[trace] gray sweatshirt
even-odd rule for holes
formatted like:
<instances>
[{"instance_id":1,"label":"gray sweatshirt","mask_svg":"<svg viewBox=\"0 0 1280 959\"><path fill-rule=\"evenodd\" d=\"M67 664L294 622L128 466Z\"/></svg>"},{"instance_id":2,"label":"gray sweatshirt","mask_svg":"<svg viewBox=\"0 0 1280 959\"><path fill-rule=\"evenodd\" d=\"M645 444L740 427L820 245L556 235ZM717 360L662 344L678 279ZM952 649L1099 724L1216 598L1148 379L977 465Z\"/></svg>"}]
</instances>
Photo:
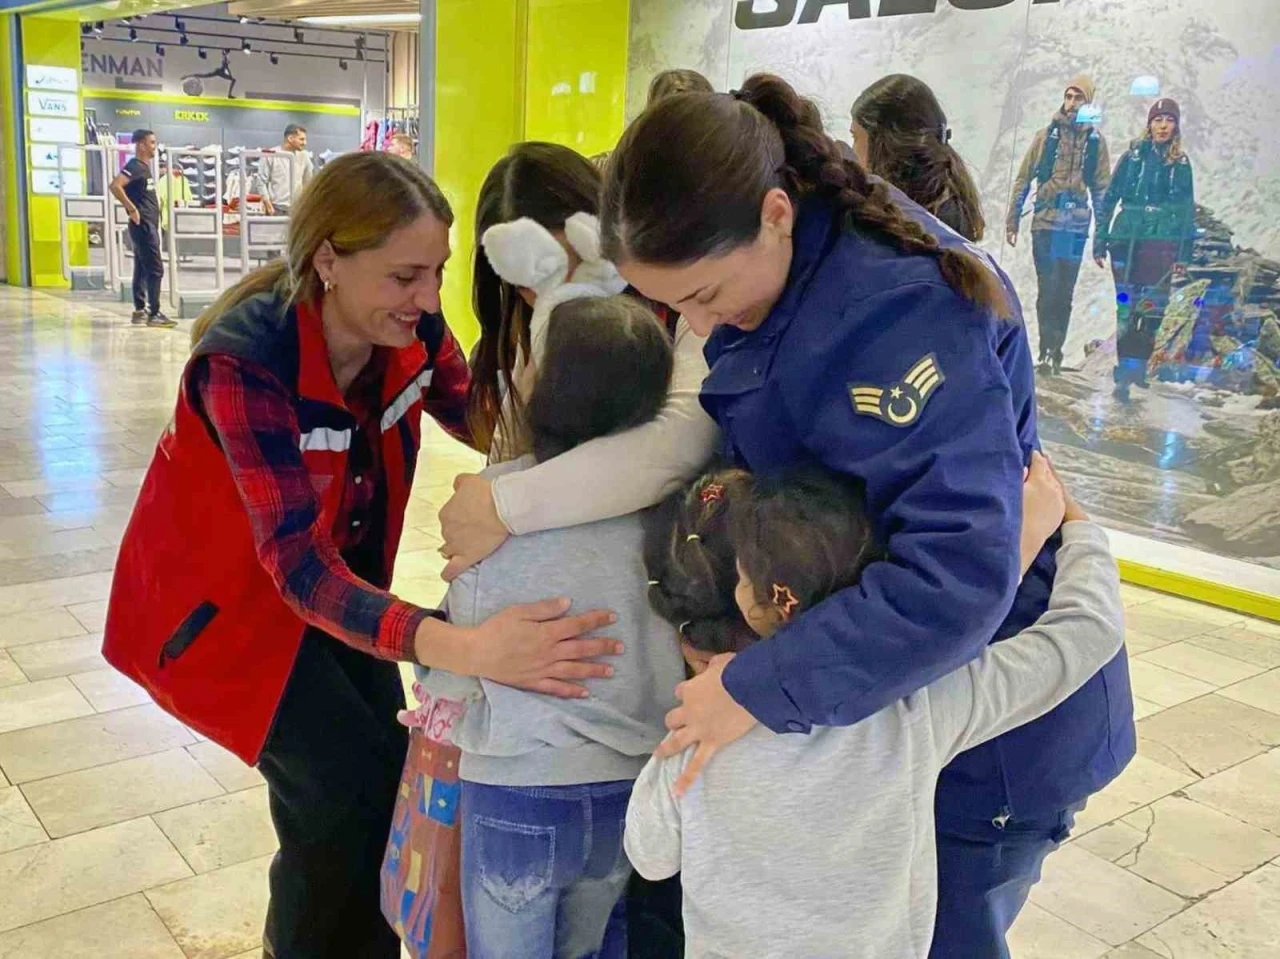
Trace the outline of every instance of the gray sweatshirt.
<instances>
[{"instance_id":1,"label":"gray sweatshirt","mask_svg":"<svg viewBox=\"0 0 1280 959\"><path fill-rule=\"evenodd\" d=\"M451 622L470 627L513 605L562 596L572 599L572 610L608 609L617 614L617 622L599 633L624 642L625 653L607 660L614 669L613 677L587 681L589 699L568 700L418 667L418 676L423 694L458 705L443 711L454 716L451 739L463 752L459 773L462 779L481 783L518 786L567 785L635 779L664 734L664 714L675 706L674 688L684 677L683 662L674 629L651 610L647 598L647 580L642 551L643 531L638 513L617 518L510 538L497 552L453 581L445 602ZM482 475L492 477L532 467L532 456L488 468Z\"/></svg>"},{"instance_id":2,"label":"gray sweatshirt","mask_svg":"<svg viewBox=\"0 0 1280 959\"><path fill-rule=\"evenodd\" d=\"M682 872L687 957L922 959L929 953L936 907L934 792L939 771L958 753L1039 717L1068 697L1122 648L1124 622L1117 573L1104 532L1089 522L1066 524L1050 606L1036 624L1008 640L988 646L976 660L850 727L814 729L809 736L781 736L759 726L715 757L683 800L675 799L672 786L692 753L648 763L635 785L628 813L624 846L635 869L653 881Z\"/></svg>"}]
</instances>

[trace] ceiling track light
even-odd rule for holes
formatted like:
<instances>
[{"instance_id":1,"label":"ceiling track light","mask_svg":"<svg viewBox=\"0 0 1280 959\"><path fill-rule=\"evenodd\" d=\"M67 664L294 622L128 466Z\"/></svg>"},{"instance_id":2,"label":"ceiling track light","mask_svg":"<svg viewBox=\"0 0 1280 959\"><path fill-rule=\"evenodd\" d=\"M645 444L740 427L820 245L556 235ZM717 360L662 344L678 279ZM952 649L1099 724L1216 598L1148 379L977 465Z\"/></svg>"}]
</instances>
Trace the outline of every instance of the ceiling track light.
<instances>
[{"instance_id":1,"label":"ceiling track light","mask_svg":"<svg viewBox=\"0 0 1280 959\"><path fill-rule=\"evenodd\" d=\"M184 47L189 45L190 41L189 36L185 33L181 33L179 40L180 46Z\"/></svg>"},{"instance_id":2,"label":"ceiling track light","mask_svg":"<svg viewBox=\"0 0 1280 959\"><path fill-rule=\"evenodd\" d=\"M246 55L250 55L254 52L249 39L246 38L242 40L241 49Z\"/></svg>"},{"instance_id":3,"label":"ceiling track light","mask_svg":"<svg viewBox=\"0 0 1280 959\"><path fill-rule=\"evenodd\" d=\"M160 43L156 43L154 48L157 55L163 58L165 55L165 47Z\"/></svg>"},{"instance_id":4,"label":"ceiling track light","mask_svg":"<svg viewBox=\"0 0 1280 959\"><path fill-rule=\"evenodd\" d=\"M345 59L339 58L338 63L341 70L348 70L348 63Z\"/></svg>"},{"instance_id":5,"label":"ceiling track light","mask_svg":"<svg viewBox=\"0 0 1280 959\"><path fill-rule=\"evenodd\" d=\"M130 42L136 42L138 39L138 33L137 29L131 27L129 31L129 38Z\"/></svg>"},{"instance_id":6,"label":"ceiling track light","mask_svg":"<svg viewBox=\"0 0 1280 959\"><path fill-rule=\"evenodd\" d=\"M298 43L304 43L305 41L303 30L295 27L293 31L294 40Z\"/></svg>"},{"instance_id":7,"label":"ceiling track light","mask_svg":"<svg viewBox=\"0 0 1280 959\"><path fill-rule=\"evenodd\" d=\"M272 52L269 56L269 62L273 65L279 65L279 57L276 53Z\"/></svg>"},{"instance_id":8,"label":"ceiling track light","mask_svg":"<svg viewBox=\"0 0 1280 959\"><path fill-rule=\"evenodd\" d=\"M197 52L199 58L203 60L207 60L208 56L207 50L203 47L199 47Z\"/></svg>"}]
</instances>

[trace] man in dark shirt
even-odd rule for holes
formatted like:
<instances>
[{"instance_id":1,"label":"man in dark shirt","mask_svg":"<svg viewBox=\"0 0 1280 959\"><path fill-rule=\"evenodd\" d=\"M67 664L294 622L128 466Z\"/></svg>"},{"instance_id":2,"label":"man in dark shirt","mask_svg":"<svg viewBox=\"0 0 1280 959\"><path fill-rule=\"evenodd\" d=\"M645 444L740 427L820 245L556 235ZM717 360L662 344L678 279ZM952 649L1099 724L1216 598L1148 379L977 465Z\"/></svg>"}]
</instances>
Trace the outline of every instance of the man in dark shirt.
<instances>
[{"instance_id":1,"label":"man in dark shirt","mask_svg":"<svg viewBox=\"0 0 1280 959\"><path fill-rule=\"evenodd\" d=\"M151 165L157 151L156 135L151 130L136 130L133 136L135 155L122 169L110 185L111 192L123 205L130 219L129 231L134 253L133 294L135 309L131 320L136 324L146 323L150 327L172 327L177 325L160 311L160 289L164 271L162 259L159 228L160 210Z\"/></svg>"}]
</instances>

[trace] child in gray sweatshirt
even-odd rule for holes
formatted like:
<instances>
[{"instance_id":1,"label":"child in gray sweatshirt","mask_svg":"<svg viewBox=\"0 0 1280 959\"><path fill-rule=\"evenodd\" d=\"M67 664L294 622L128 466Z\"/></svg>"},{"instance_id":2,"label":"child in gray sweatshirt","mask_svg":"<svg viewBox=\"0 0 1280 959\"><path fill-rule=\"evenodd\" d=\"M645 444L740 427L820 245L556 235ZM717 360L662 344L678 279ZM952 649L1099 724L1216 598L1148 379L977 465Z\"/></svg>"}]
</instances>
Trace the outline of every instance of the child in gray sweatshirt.
<instances>
[{"instance_id":1,"label":"child in gray sweatshirt","mask_svg":"<svg viewBox=\"0 0 1280 959\"><path fill-rule=\"evenodd\" d=\"M939 772L957 753L1036 718L1065 699L1122 649L1123 621L1117 572L1104 535L1067 496L1039 457L1032 464L1024 506L1023 569L1066 515L1050 607L1033 627L988 648L975 661L850 727L815 728L809 736L779 736L760 726L718 754L683 798L674 789L691 753L650 761L634 787L627 819L625 848L636 871L654 881L682 872L687 957L924 959L930 950L936 905L934 791ZM655 513L646 547L654 606L680 627L684 642L711 653L732 652L855 581L876 553L857 487L845 477L811 471L764 479L724 470L706 477Z\"/></svg>"},{"instance_id":2,"label":"child in gray sweatshirt","mask_svg":"<svg viewBox=\"0 0 1280 959\"><path fill-rule=\"evenodd\" d=\"M594 955L600 952L610 917L631 872L622 847L622 831L632 783L663 736L665 713L675 705L674 688L685 676L675 630L648 605L641 518L633 515L515 537L451 584L444 604L452 623L475 626L502 609L554 595L570 598L576 608L607 608L617 615L607 635L624 643L624 653L610 659L611 677L586 682L587 697L563 699L419 667L417 687L430 739L460 748L462 856L461 886L468 955L473 959ZM592 440L650 421L664 405L672 372L672 344L651 311L634 300L620 296L577 299L558 305L550 316L545 348L523 415L533 452L484 471L486 476L510 475Z\"/></svg>"}]
</instances>

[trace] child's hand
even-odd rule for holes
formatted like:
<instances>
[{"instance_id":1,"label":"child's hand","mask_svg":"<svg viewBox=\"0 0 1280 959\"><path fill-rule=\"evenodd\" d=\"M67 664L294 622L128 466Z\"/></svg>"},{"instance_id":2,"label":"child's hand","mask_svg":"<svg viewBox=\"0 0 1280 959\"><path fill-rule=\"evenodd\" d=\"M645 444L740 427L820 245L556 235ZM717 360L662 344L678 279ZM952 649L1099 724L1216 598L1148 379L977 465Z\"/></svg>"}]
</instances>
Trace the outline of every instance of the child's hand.
<instances>
[{"instance_id":1,"label":"child's hand","mask_svg":"<svg viewBox=\"0 0 1280 959\"><path fill-rule=\"evenodd\" d=\"M1020 547L1021 569L1024 574L1030 567L1048 539L1062 524L1066 508L1066 492L1045 456L1038 452L1034 452L1024 481L1023 496L1023 517Z\"/></svg>"}]
</instances>

